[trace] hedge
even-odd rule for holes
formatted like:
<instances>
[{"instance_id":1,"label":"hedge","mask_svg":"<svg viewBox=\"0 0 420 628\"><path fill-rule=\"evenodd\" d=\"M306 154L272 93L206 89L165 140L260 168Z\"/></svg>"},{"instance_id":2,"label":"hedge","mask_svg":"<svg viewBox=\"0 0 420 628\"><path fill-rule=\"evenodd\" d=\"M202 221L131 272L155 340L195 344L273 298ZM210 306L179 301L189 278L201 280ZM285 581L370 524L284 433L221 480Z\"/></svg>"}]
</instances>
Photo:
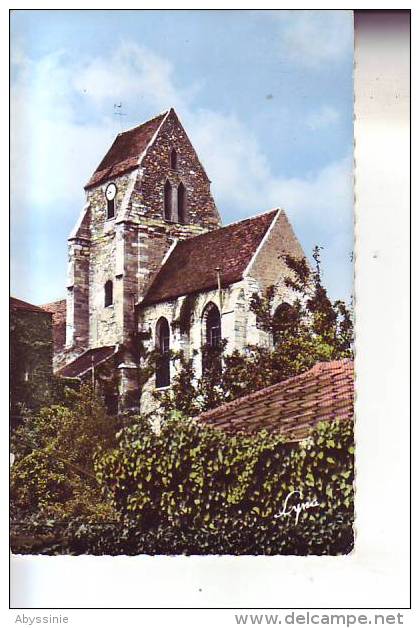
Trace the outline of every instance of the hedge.
<instances>
[{"instance_id":1,"label":"hedge","mask_svg":"<svg viewBox=\"0 0 420 628\"><path fill-rule=\"evenodd\" d=\"M153 431L146 420L119 432L117 448L96 456L95 469L105 498L118 512L118 521L109 523L88 523L77 520L61 526L33 526L32 532L39 536L55 530L57 541L48 541L41 553L153 555L157 554L304 555L335 555L349 553L353 547L353 500L354 456L353 425L351 421L338 421L319 424L304 441L286 442L281 435L261 432L253 436L242 434L231 436L221 431L178 416L173 416L164 423L159 434ZM300 513L297 522L295 510L288 516L278 516L298 502L315 502L319 504Z\"/></svg>"}]
</instances>

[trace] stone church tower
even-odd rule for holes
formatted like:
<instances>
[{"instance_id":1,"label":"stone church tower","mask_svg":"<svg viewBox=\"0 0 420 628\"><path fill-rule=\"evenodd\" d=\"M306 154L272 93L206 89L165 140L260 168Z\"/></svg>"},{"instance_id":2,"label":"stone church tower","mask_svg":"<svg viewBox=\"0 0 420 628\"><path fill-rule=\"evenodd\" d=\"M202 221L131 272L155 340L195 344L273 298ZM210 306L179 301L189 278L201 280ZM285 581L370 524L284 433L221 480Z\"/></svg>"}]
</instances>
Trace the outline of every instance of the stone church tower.
<instances>
[{"instance_id":1,"label":"stone church tower","mask_svg":"<svg viewBox=\"0 0 420 628\"><path fill-rule=\"evenodd\" d=\"M142 297L174 241L197 235L220 226L220 217L210 191L210 181L174 110L170 110L145 123L119 135L85 187L87 202L77 223L69 238L69 256L67 298L66 349L75 355L87 349L125 343L134 327L134 306Z\"/></svg>"},{"instance_id":2,"label":"stone church tower","mask_svg":"<svg viewBox=\"0 0 420 628\"><path fill-rule=\"evenodd\" d=\"M286 307L294 298L285 282L288 271L283 259L284 253L301 258L304 254L284 211L278 208L224 227L210 190L210 181L174 110L170 110L118 136L86 185L86 203L70 237L66 310L66 340L64 350L56 351L55 364L58 374L67 377L95 379L103 365L109 366L117 382L118 408L153 409L155 395L169 386L177 368L170 359L171 352L182 350L193 359L196 373L201 374L203 349L226 339L226 351L243 350L248 344L266 345L273 341L260 329L250 306L252 295L270 286L275 286L274 308ZM160 366L149 380L140 386L140 345L147 350L157 350L161 357Z\"/></svg>"}]
</instances>

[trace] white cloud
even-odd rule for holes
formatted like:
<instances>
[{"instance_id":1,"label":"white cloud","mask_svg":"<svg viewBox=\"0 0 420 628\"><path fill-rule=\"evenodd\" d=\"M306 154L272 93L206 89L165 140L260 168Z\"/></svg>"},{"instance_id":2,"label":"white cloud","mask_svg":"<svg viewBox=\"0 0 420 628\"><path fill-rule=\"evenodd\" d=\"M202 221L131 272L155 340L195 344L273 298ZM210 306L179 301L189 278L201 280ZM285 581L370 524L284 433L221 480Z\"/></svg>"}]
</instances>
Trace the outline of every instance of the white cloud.
<instances>
[{"instance_id":1,"label":"white cloud","mask_svg":"<svg viewBox=\"0 0 420 628\"><path fill-rule=\"evenodd\" d=\"M75 61L64 51L48 55L35 62L27 58L20 52L15 59L15 71L11 94L12 127L11 142L12 181L13 199L17 205L28 204L46 206L56 202L58 207L73 199L80 205L83 186L118 132L117 120L113 114L113 104L122 101L138 112L138 121L143 120L150 110L155 114L172 106L182 111L187 107L193 88L184 91L175 87L170 64L150 51L134 44L123 44L108 58L88 58Z\"/></svg>"},{"instance_id":2,"label":"white cloud","mask_svg":"<svg viewBox=\"0 0 420 628\"><path fill-rule=\"evenodd\" d=\"M332 107L326 105L317 111L310 112L307 116L305 122L310 129L315 131L326 127L330 127L337 124L340 119L340 115L338 111Z\"/></svg>"},{"instance_id":3,"label":"white cloud","mask_svg":"<svg viewBox=\"0 0 420 628\"><path fill-rule=\"evenodd\" d=\"M346 54L353 49L353 19L352 12L348 10L318 10L314 11L308 10L284 11L270 11L270 17L274 15L280 26L279 35L279 45L282 56L289 57L295 64L309 68L316 68L341 59Z\"/></svg>"},{"instance_id":4,"label":"white cloud","mask_svg":"<svg viewBox=\"0 0 420 628\"><path fill-rule=\"evenodd\" d=\"M74 87L79 91L85 93L100 110L105 106L121 100L126 102L137 103L141 106L149 106L154 109L166 108L172 106L176 109L182 108L189 99L192 90L184 90L175 86L172 65L167 60L160 57L147 48L128 42L119 46L110 58L98 57L89 60L84 64L73 78Z\"/></svg>"},{"instance_id":5,"label":"white cloud","mask_svg":"<svg viewBox=\"0 0 420 628\"><path fill-rule=\"evenodd\" d=\"M274 173L258 140L250 129L236 116L194 107L194 85L185 90L176 85L171 64L151 51L135 44L126 43L115 50L112 56L74 60L64 51L32 61L19 54L12 89L12 201L15 223L35 206L44 214L44 220L59 221L61 208L73 207L76 221L83 198L83 185L102 157L118 131L112 112L114 102L123 101L136 115L138 122L171 106L175 107L213 183L212 188L223 217L226 207L235 220L277 206L284 207L297 228L314 226L314 234L321 223L332 238L347 224L352 202L351 179L352 164L350 156L302 177L282 178ZM315 129L338 121L338 113L331 108L326 107L308 117L305 124ZM312 31L305 18L293 37L298 38ZM320 54L325 55L334 48L331 41Z\"/></svg>"},{"instance_id":6,"label":"white cloud","mask_svg":"<svg viewBox=\"0 0 420 628\"><path fill-rule=\"evenodd\" d=\"M186 126L213 182L212 187L220 207L234 207L239 217L280 206L285 209L290 217L301 227L318 226L322 224L325 231L333 233L351 219L352 203L352 157L349 155L305 176L289 178L274 174L257 140L247 128L234 116L226 117L213 112L203 111L189 114L186 119Z\"/></svg>"}]
</instances>

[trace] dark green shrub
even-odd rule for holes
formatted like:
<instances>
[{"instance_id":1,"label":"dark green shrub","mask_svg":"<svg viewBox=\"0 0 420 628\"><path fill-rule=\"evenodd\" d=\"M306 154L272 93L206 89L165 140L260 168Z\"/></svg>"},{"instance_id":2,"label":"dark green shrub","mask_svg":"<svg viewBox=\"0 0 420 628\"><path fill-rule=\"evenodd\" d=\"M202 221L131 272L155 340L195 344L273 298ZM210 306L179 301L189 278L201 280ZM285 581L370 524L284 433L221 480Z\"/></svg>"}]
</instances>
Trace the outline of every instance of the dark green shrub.
<instances>
[{"instance_id":1,"label":"dark green shrub","mask_svg":"<svg viewBox=\"0 0 420 628\"><path fill-rule=\"evenodd\" d=\"M262 432L254 436L240 434L233 436L180 417L173 417L164 424L159 434L154 433L145 421L121 432L117 449L95 459L97 475L119 516L119 525L106 528L79 528L73 539L73 551L85 551L97 553L156 554L339 554L349 552L353 545L353 439L352 422L346 421L319 424L308 439L300 442L285 442L281 436ZM300 513L297 523L294 511L289 517L277 515L283 511L287 496L294 491L300 491L289 498L288 507L299 502L316 501L318 505Z\"/></svg>"}]
</instances>

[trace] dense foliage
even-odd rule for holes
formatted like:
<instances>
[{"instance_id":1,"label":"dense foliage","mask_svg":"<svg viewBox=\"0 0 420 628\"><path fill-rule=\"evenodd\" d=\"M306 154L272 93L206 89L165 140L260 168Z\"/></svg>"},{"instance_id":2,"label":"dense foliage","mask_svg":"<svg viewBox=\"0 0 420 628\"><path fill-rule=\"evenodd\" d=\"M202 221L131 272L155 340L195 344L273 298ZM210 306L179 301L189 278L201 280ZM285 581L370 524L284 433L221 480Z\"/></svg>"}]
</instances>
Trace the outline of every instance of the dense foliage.
<instances>
[{"instance_id":1,"label":"dense foliage","mask_svg":"<svg viewBox=\"0 0 420 628\"><path fill-rule=\"evenodd\" d=\"M145 554L346 554L353 548L353 460L354 448L351 422L345 421L320 424L308 439L300 442L284 442L281 436L262 432L253 436L240 434L233 436L198 424L192 420L173 417L164 424L160 433L154 432L146 422L121 430L116 449L96 456L95 469L103 490L118 515L116 520L101 525L77 521L70 522L66 534L65 550L72 553ZM313 503L317 505L297 513L292 507L304 502Z\"/></svg>"},{"instance_id":2,"label":"dense foliage","mask_svg":"<svg viewBox=\"0 0 420 628\"><path fill-rule=\"evenodd\" d=\"M14 518L19 520L28 518L44 520L51 518L60 521L68 520L80 516L97 520L112 517L112 509L103 501L94 471L93 456L98 447L102 450L112 447L115 443L115 436L118 426L115 418L109 417L101 398L94 394L89 386L85 385L78 391L67 389L63 403L47 406L37 411L26 411L22 422L12 434L11 449L15 457L11 472L11 488L12 514Z\"/></svg>"},{"instance_id":3,"label":"dense foliage","mask_svg":"<svg viewBox=\"0 0 420 628\"><path fill-rule=\"evenodd\" d=\"M22 405L37 409L51 400L52 363L53 343L52 339L51 318L47 313L43 312L10 309L10 392L11 412L12 418L20 415Z\"/></svg>"},{"instance_id":4,"label":"dense foliage","mask_svg":"<svg viewBox=\"0 0 420 628\"><path fill-rule=\"evenodd\" d=\"M16 457L12 470L12 518L25 524L18 528L14 551L26 551L21 538L32 538L28 551L49 553L168 554L337 554L350 552L353 542L353 435L351 422L322 423L303 441L285 442L282 436L263 432L253 435L237 434L233 436L174 414L156 431L147 420L137 417L132 424L115 432L117 427L87 387L79 393L72 393L67 405L45 408L21 427L14 437ZM301 502L316 501L316 506L300 513L297 522L295 511L279 518L289 494L287 510Z\"/></svg>"}]
</instances>

